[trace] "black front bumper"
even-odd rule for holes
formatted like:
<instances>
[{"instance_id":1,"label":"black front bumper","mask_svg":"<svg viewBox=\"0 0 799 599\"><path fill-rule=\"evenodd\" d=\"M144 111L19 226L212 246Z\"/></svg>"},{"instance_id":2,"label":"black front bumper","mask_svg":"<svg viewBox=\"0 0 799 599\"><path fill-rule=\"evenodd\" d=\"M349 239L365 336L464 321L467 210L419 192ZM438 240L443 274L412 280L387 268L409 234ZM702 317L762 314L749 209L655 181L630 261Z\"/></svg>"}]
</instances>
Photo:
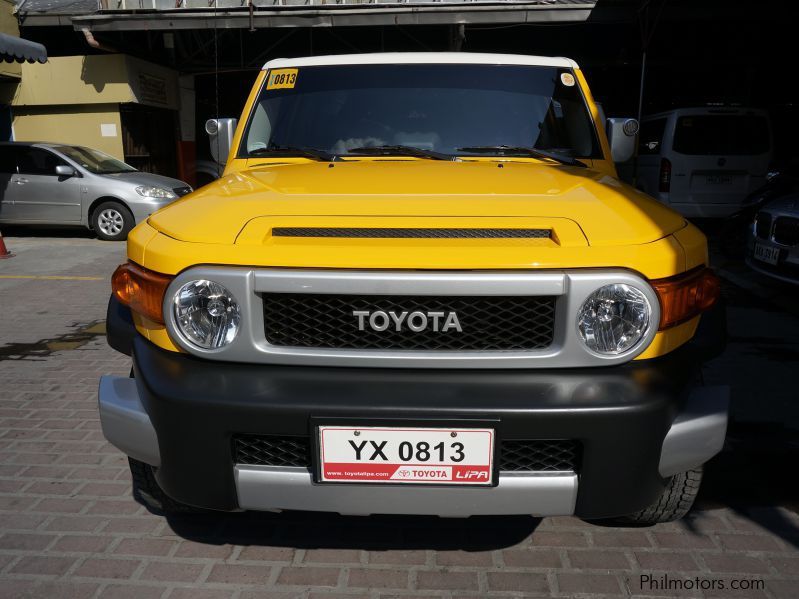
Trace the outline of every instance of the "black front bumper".
<instances>
[{"instance_id":1,"label":"black front bumper","mask_svg":"<svg viewBox=\"0 0 799 599\"><path fill-rule=\"evenodd\" d=\"M132 357L139 397L157 435L160 464L155 476L165 492L180 502L221 511L239 508L234 478L233 435L240 434L310 437L312 418L455 421L464 419L493 420L500 440L571 439L580 441L582 450L575 515L585 518L609 517L637 512L657 498L666 483L658 471L664 437L685 406L703 362L721 353L725 343L725 318L722 306L705 315L693 341L662 358L606 368L546 370L429 370L277 366L213 362L160 349L136 333L123 309L113 299L109 307L109 344Z\"/></svg>"}]
</instances>

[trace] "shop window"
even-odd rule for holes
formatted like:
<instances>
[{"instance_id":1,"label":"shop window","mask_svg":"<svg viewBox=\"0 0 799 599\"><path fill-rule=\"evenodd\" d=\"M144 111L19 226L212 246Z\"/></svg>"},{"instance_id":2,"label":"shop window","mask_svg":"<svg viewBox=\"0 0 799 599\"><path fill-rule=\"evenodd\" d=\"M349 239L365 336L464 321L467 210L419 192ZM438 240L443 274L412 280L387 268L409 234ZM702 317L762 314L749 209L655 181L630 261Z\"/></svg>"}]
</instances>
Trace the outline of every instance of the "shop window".
<instances>
[{"instance_id":1,"label":"shop window","mask_svg":"<svg viewBox=\"0 0 799 599\"><path fill-rule=\"evenodd\" d=\"M124 105L120 109L124 158L125 162L139 170L174 177L178 174L176 156L177 130L176 113L173 111L137 105Z\"/></svg>"}]
</instances>

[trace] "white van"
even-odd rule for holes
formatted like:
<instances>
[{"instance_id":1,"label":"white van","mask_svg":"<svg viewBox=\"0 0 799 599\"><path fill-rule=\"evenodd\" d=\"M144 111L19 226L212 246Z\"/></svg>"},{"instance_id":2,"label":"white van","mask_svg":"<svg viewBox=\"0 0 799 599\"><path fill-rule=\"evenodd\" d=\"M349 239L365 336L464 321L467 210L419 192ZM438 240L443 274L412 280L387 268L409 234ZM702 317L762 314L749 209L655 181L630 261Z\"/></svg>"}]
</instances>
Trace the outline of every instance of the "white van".
<instances>
[{"instance_id":1,"label":"white van","mask_svg":"<svg viewBox=\"0 0 799 599\"><path fill-rule=\"evenodd\" d=\"M772 157L772 136L768 117L765 111L746 108L701 107L677 109L648 116L643 119L639 136L639 150L637 187L685 216L717 218L728 216L740 208L742 202L749 193L763 184Z\"/></svg>"}]
</instances>

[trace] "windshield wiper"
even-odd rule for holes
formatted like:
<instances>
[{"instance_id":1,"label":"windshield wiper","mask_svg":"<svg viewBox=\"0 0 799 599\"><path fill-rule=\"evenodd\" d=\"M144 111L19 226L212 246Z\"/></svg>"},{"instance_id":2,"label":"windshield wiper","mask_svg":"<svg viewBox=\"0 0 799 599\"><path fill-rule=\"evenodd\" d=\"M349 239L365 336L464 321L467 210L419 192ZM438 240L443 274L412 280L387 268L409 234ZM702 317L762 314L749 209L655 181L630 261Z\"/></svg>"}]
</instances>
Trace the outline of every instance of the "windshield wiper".
<instances>
[{"instance_id":1,"label":"windshield wiper","mask_svg":"<svg viewBox=\"0 0 799 599\"><path fill-rule=\"evenodd\" d=\"M587 167L585 163L571 157L562 154L554 153L527 147L519 146L498 145L494 146L483 146L461 147L456 150L460 151L479 154L495 154L503 156L521 155L549 159L565 165Z\"/></svg>"},{"instance_id":2,"label":"windshield wiper","mask_svg":"<svg viewBox=\"0 0 799 599\"><path fill-rule=\"evenodd\" d=\"M382 145L380 146L373 146L353 148L348 150L348 154L358 154L397 155L408 156L438 160L446 160L451 161L457 158L451 155L434 151L411 146L399 145Z\"/></svg>"},{"instance_id":3,"label":"windshield wiper","mask_svg":"<svg viewBox=\"0 0 799 599\"><path fill-rule=\"evenodd\" d=\"M265 155L280 157L303 157L318 161L331 162L337 160L338 157L334 154L316 148L298 147L271 145L270 147L258 148L249 151L249 156L267 156Z\"/></svg>"}]
</instances>

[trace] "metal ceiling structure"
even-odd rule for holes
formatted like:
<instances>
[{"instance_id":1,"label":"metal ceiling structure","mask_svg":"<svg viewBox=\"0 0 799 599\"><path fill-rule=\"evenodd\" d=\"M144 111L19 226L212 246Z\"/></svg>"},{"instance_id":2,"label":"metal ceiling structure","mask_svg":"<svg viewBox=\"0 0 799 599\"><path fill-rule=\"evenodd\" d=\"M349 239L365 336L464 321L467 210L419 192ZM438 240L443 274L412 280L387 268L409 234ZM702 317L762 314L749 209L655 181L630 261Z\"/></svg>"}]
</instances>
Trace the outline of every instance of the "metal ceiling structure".
<instances>
[{"instance_id":1,"label":"metal ceiling structure","mask_svg":"<svg viewBox=\"0 0 799 599\"><path fill-rule=\"evenodd\" d=\"M585 22L589 17L598 0L201 0L66 0L23 0L16 10L26 26L72 25L76 30L107 31L155 31L217 29L255 29L289 27L339 27L354 26L551 23Z\"/></svg>"},{"instance_id":2,"label":"metal ceiling structure","mask_svg":"<svg viewBox=\"0 0 799 599\"><path fill-rule=\"evenodd\" d=\"M272 57L395 51L442 51L496 52L571 56L591 75L593 91L609 109L621 114L645 113L690 104L725 101L758 105L795 102L784 82L783 64L772 57L790 55L792 19L783 18L785 0L761 0L756 9L750 3L716 0L468 0L18 0L17 14L24 37L45 44L53 57L110 52L127 54L198 77L198 98L210 97L216 87L204 89L206 76L214 83L221 78L220 102L230 104L228 112L237 110L248 90L242 82ZM646 62L645 94L641 94L641 73Z\"/></svg>"}]
</instances>

